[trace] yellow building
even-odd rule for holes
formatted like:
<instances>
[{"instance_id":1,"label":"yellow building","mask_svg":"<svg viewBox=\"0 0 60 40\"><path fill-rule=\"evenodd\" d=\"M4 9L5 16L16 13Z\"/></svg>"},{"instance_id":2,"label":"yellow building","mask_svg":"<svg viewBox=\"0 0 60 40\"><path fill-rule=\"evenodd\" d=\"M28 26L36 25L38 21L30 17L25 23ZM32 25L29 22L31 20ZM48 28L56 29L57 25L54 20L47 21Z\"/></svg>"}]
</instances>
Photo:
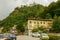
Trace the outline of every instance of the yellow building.
<instances>
[{"instance_id":1,"label":"yellow building","mask_svg":"<svg viewBox=\"0 0 60 40\"><path fill-rule=\"evenodd\" d=\"M30 36L31 31L35 28L42 27L47 28L51 27L52 23L52 19L28 19L28 32Z\"/></svg>"}]
</instances>

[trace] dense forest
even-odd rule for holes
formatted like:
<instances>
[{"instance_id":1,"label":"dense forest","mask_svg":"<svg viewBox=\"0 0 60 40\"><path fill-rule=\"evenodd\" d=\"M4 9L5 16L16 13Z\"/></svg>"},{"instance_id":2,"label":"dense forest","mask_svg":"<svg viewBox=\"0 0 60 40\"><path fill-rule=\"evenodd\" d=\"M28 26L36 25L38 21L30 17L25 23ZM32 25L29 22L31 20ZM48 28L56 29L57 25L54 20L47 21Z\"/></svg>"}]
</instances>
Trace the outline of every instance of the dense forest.
<instances>
[{"instance_id":1,"label":"dense forest","mask_svg":"<svg viewBox=\"0 0 60 40\"><path fill-rule=\"evenodd\" d=\"M38 4L35 3L30 5L30 6L25 5L20 7L16 7L14 11L12 13L11 12L9 16L0 22L0 26L5 28L3 29L8 31L11 27L13 27L15 25L21 25L26 24L28 18L34 18L47 19L54 19L55 14L58 18L60 15L60 1L56 1L58 2L53 2L49 5L48 6L48 7Z\"/></svg>"}]
</instances>

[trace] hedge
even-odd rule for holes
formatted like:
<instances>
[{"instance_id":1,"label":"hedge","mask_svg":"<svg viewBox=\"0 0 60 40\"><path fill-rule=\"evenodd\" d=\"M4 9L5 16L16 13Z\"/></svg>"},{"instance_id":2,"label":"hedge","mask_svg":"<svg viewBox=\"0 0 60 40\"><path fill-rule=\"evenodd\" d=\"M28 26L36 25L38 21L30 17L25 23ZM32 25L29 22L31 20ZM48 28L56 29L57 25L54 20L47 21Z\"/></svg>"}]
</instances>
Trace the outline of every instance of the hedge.
<instances>
[{"instance_id":1,"label":"hedge","mask_svg":"<svg viewBox=\"0 0 60 40\"><path fill-rule=\"evenodd\" d=\"M60 36L54 35L49 35L49 40L60 40Z\"/></svg>"}]
</instances>

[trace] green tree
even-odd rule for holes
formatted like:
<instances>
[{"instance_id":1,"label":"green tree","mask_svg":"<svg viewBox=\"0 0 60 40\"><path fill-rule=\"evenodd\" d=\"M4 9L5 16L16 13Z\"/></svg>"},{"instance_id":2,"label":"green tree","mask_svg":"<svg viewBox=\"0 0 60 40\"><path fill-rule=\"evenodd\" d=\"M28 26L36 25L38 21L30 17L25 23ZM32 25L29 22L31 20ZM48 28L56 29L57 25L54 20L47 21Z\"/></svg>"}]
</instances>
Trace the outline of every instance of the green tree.
<instances>
[{"instance_id":1,"label":"green tree","mask_svg":"<svg viewBox=\"0 0 60 40\"><path fill-rule=\"evenodd\" d=\"M8 26L6 28L5 26L2 30L3 33L9 32L11 28Z\"/></svg>"},{"instance_id":2,"label":"green tree","mask_svg":"<svg viewBox=\"0 0 60 40\"><path fill-rule=\"evenodd\" d=\"M60 17L55 16L53 21L52 30L57 33L59 33L60 31L59 32L60 28L60 19L59 21Z\"/></svg>"},{"instance_id":3,"label":"green tree","mask_svg":"<svg viewBox=\"0 0 60 40\"><path fill-rule=\"evenodd\" d=\"M25 31L25 27L21 24L16 27L18 32L18 33L22 32L22 35Z\"/></svg>"},{"instance_id":4,"label":"green tree","mask_svg":"<svg viewBox=\"0 0 60 40\"><path fill-rule=\"evenodd\" d=\"M60 16L60 1L56 1L58 2L52 2L48 7L48 13L50 13L53 18L54 16L55 15Z\"/></svg>"},{"instance_id":5,"label":"green tree","mask_svg":"<svg viewBox=\"0 0 60 40\"><path fill-rule=\"evenodd\" d=\"M46 15L46 19L52 19L52 17L49 13L47 14Z\"/></svg>"}]
</instances>

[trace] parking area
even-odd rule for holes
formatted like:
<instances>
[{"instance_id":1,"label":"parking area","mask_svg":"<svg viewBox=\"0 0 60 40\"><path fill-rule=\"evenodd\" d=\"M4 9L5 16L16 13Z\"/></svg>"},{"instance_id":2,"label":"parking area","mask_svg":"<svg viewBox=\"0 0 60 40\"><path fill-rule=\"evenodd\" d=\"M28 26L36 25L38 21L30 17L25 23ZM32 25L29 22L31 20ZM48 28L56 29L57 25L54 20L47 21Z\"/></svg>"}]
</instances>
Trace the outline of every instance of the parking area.
<instances>
[{"instance_id":1,"label":"parking area","mask_svg":"<svg viewBox=\"0 0 60 40\"><path fill-rule=\"evenodd\" d=\"M20 35L16 36L15 34L0 34L0 38L2 38L0 40L5 40L6 39L11 40L38 40L45 39L49 39L49 38L48 34L44 33L42 33L39 35L38 36L35 32L34 34L29 36L25 35ZM5 39L4 39L4 38L5 38Z\"/></svg>"},{"instance_id":2,"label":"parking area","mask_svg":"<svg viewBox=\"0 0 60 40\"><path fill-rule=\"evenodd\" d=\"M23 35L19 35L21 36L17 36L17 40L39 40L41 39L29 36Z\"/></svg>"}]
</instances>

